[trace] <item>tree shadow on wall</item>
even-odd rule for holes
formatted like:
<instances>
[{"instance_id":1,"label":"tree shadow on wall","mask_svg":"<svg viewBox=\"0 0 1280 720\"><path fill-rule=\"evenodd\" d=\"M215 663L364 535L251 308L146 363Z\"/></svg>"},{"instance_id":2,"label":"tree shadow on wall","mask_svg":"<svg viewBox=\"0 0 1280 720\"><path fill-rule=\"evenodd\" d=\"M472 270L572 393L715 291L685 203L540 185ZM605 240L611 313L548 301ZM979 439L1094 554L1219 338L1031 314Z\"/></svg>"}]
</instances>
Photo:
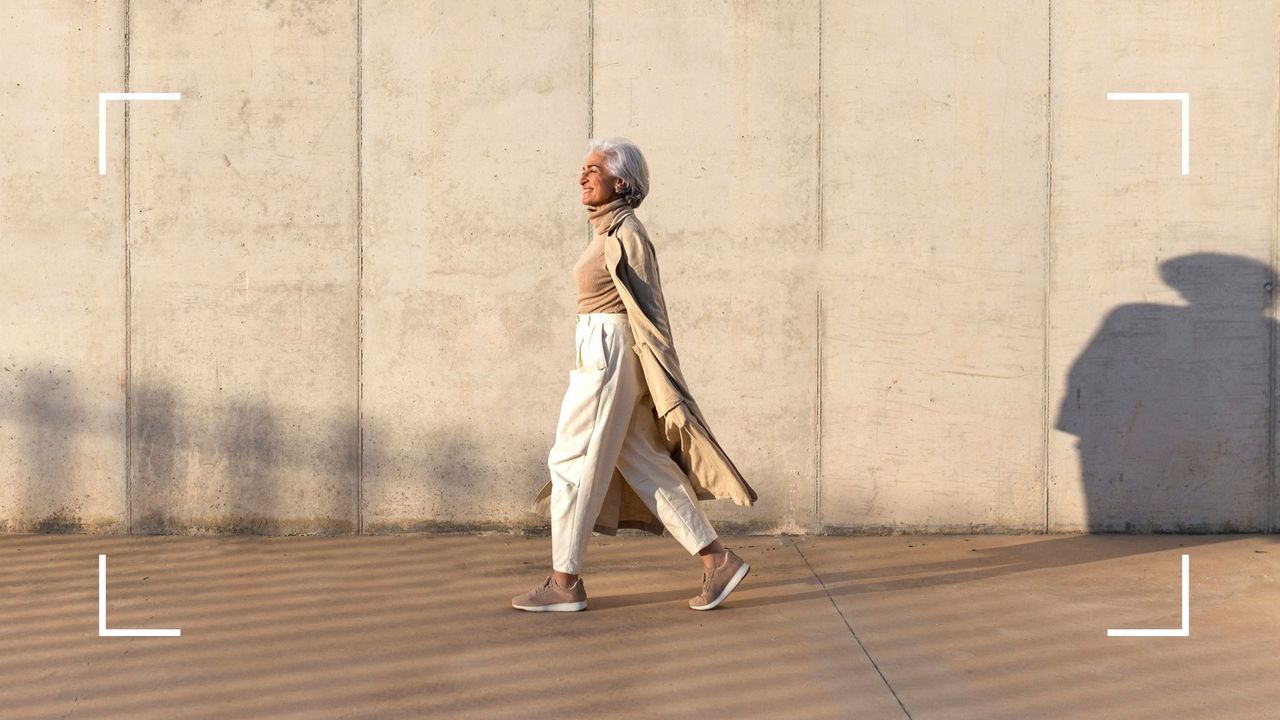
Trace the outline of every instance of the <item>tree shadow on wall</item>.
<instances>
[{"instance_id":1,"label":"tree shadow on wall","mask_svg":"<svg viewBox=\"0 0 1280 720\"><path fill-rule=\"evenodd\" d=\"M83 440L83 433L98 428L101 418L94 417L87 424L85 418L89 412L82 399L83 389L79 387L79 378L69 369L38 362L26 367L16 367L16 387L12 397L0 399L0 419L18 420L23 430L22 436L9 439L24 451L5 458L6 469L18 483L13 498L15 506L0 523L13 532L59 533L72 531L82 523L76 508L78 486L69 481L76 469L76 448ZM41 519L20 523L17 518L37 507L52 508L51 512ZM13 372L7 365L5 372Z\"/></svg>"},{"instance_id":2,"label":"tree shadow on wall","mask_svg":"<svg viewBox=\"0 0 1280 720\"><path fill-rule=\"evenodd\" d=\"M335 535L354 533L359 433L354 413L328 416L264 393L238 393L196 403L181 387L155 374L132 383L131 442L133 534L177 534L204 533L262 535L320 534Z\"/></svg>"},{"instance_id":3,"label":"tree shadow on wall","mask_svg":"<svg viewBox=\"0 0 1280 720\"><path fill-rule=\"evenodd\" d=\"M1130 303L1111 311L1070 369L1055 428L1077 437L1088 530L1107 532L1260 532L1267 528L1270 341L1273 320L1269 316L1275 277L1267 265L1246 257L1214 253L1198 253L1166 260L1158 266L1163 281L1180 292L1188 304Z\"/></svg>"}]
</instances>

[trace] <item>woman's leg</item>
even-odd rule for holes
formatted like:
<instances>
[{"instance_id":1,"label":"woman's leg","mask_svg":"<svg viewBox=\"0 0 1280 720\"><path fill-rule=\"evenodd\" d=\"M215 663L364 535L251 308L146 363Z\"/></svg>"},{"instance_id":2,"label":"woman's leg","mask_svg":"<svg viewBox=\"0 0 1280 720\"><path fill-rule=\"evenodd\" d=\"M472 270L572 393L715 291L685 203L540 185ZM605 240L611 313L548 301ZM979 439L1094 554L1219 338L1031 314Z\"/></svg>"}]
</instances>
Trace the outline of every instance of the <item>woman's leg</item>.
<instances>
[{"instance_id":1,"label":"woman's leg","mask_svg":"<svg viewBox=\"0 0 1280 720\"><path fill-rule=\"evenodd\" d=\"M553 483L551 505L552 529L552 577L563 588L576 582L591 533L602 506L632 413L640 380L625 363L636 358L624 336L628 336L626 318L592 315L580 316L577 332L578 365L570 374L570 384L563 401L554 445L547 459Z\"/></svg>"},{"instance_id":2,"label":"woman's leg","mask_svg":"<svg viewBox=\"0 0 1280 720\"><path fill-rule=\"evenodd\" d=\"M651 396L646 391L636 405L629 431L618 459L618 468L639 497L655 512L672 535L691 553L701 555L703 568L701 593L689 599L690 609L708 610L719 606L748 573L751 565L723 547L701 507L691 483L667 450Z\"/></svg>"},{"instance_id":3,"label":"woman's leg","mask_svg":"<svg viewBox=\"0 0 1280 720\"><path fill-rule=\"evenodd\" d=\"M711 567L723 559L725 550L698 500L689 493L684 472L671 457L662 440L651 395L644 387L632 414L631 423L617 460L617 467L636 493L663 523L676 540L692 555L701 555L704 566ZM639 360L632 354L631 359L639 368Z\"/></svg>"}]
</instances>

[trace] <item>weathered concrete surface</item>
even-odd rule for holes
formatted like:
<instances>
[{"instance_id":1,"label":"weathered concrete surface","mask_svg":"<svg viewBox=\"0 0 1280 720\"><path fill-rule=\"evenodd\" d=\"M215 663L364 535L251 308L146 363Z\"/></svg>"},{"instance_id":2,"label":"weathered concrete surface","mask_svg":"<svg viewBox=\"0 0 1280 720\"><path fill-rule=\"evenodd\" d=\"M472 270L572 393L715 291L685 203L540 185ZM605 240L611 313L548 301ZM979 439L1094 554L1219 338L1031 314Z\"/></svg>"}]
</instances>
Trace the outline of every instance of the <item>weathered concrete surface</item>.
<instances>
[{"instance_id":1,"label":"weathered concrete surface","mask_svg":"<svg viewBox=\"0 0 1280 720\"><path fill-rule=\"evenodd\" d=\"M1051 301L1049 330L1050 402L1048 526L1052 529L1207 531L1268 529L1268 505L1276 493L1269 463L1270 374L1274 365L1272 299L1277 228L1278 75L1280 3L1069 2L1053 6ZM1181 105L1177 101L1108 101L1108 91L1190 92L1190 174L1181 175Z\"/></svg>"},{"instance_id":2,"label":"weathered concrete surface","mask_svg":"<svg viewBox=\"0 0 1280 720\"><path fill-rule=\"evenodd\" d=\"M1019 719L1208 717L1239 720L1269 717L1280 700L1273 639L1280 624L1280 549L1265 536L914 536L834 538L726 537L724 542L753 564L750 575L720 609L698 613L685 603L698 590L699 564L668 538L595 538L584 574L589 606L586 612L535 614L513 610L508 599L540 581L549 563L549 540L498 535L313 538L11 536L0 538L0 702L6 718L127 717L419 718L424 717L733 717ZM1176 627L1180 620L1180 554L1191 554L1189 637L1107 637L1106 628ZM177 638L101 637L97 634L97 554L107 553L107 627L180 629Z\"/></svg>"},{"instance_id":3,"label":"weathered concrete surface","mask_svg":"<svg viewBox=\"0 0 1280 720\"><path fill-rule=\"evenodd\" d=\"M1068 718L1269 717L1280 700L1280 672L1270 660L1276 628L1280 628L1280 550L1269 536L1056 536L817 538L799 546L913 718ZM1109 637L1107 628L1180 628L1180 554L1190 554L1190 635L1186 637Z\"/></svg>"},{"instance_id":4,"label":"weathered concrete surface","mask_svg":"<svg viewBox=\"0 0 1280 720\"><path fill-rule=\"evenodd\" d=\"M674 0L641 4L610 0L595 3L593 114L596 134L621 134L640 144L650 166L652 190L637 212L655 245L675 343L692 392L722 446L762 498L750 509L723 502L703 504L712 522L752 526L757 532L803 532L816 524L815 446L817 337L815 253L818 239L818 15L816 2L687 3ZM551 286L573 291L569 275L560 269ZM590 238L585 227L575 237Z\"/></svg>"},{"instance_id":5,"label":"weathered concrete surface","mask_svg":"<svg viewBox=\"0 0 1280 720\"><path fill-rule=\"evenodd\" d=\"M116 3L56 2L7 7L0 15L0 179L0 409L0 532L127 532L125 487L124 184L105 180L97 174L97 92L120 88L124 56L122 16ZM108 170L119 176L123 168L121 108L115 104L107 130Z\"/></svg>"},{"instance_id":6,"label":"weathered concrete surface","mask_svg":"<svg viewBox=\"0 0 1280 720\"><path fill-rule=\"evenodd\" d=\"M593 4L423 3L400 0L210 3L57 0L13 5L0 19L0 225L6 273L0 288L0 531L334 533L546 526L527 506L543 480L569 356L575 298L570 269L588 235L575 185L587 135L629 135L647 152L655 185L639 213L654 238L685 373L722 442L762 497L757 508L707 504L717 527L765 532L1275 529L1280 517L1274 468L1277 346L1268 309L1276 263L1280 129L1280 2L930 3L806 2ZM181 102L140 102L110 105L107 176L95 174L96 92L182 91ZM1191 175L1179 175L1177 103L1106 101L1107 91L1191 92Z\"/></svg>"},{"instance_id":7,"label":"weathered concrete surface","mask_svg":"<svg viewBox=\"0 0 1280 720\"><path fill-rule=\"evenodd\" d=\"M129 230L131 287L130 338L131 498L134 532L355 532L356 524L358 349L355 12L353 3L205 3L131 3L130 88L135 91L178 91L181 101L136 103L130 106Z\"/></svg>"},{"instance_id":8,"label":"weathered concrete surface","mask_svg":"<svg viewBox=\"0 0 1280 720\"><path fill-rule=\"evenodd\" d=\"M1033 530L1043 526L1043 287L1046 159L1047 1L1028 3L830 3L823 6L823 153L821 519L822 526L958 531L990 529Z\"/></svg>"},{"instance_id":9,"label":"weathered concrete surface","mask_svg":"<svg viewBox=\"0 0 1280 720\"><path fill-rule=\"evenodd\" d=\"M377 2L363 3L363 315L364 531L372 533L431 529L454 524L476 527L525 525L531 521L528 505L544 479L564 382L572 366L575 297L570 268L579 256L585 222L576 184L587 132L588 18L581 9L551 4L518 7L504 3Z\"/></svg>"}]
</instances>

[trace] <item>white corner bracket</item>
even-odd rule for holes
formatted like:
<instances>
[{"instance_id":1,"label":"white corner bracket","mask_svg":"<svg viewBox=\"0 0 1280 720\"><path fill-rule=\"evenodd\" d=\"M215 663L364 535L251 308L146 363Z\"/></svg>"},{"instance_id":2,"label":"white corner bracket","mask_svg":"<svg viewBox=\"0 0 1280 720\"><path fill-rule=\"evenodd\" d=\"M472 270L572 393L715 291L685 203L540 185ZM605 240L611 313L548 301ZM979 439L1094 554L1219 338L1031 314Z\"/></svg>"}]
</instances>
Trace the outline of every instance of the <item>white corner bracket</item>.
<instances>
[{"instance_id":1,"label":"white corner bracket","mask_svg":"<svg viewBox=\"0 0 1280 720\"><path fill-rule=\"evenodd\" d=\"M106 171L106 102L110 100L181 100L181 93L175 92L99 92L98 97L98 119L99 175L105 175Z\"/></svg>"},{"instance_id":2,"label":"white corner bracket","mask_svg":"<svg viewBox=\"0 0 1280 720\"><path fill-rule=\"evenodd\" d=\"M181 629L110 629L106 627L106 554L99 554L99 596L98 600L99 620L99 636L153 637L158 636L175 637L181 635Z\"/></svg>"},{"instance_id":3,"label":"white corner bracket","mask_svg":"<svg viewBox=\"0 0 1280 720\"><path fill-rule=\"evenodd\" d=\"M1181 102L1181 174L1186 176L1189 172L1189 92L1107 92L1107 100L1177 100Z\"/></svg>"},{"instance_id":4,"label":"white corner bracket","mask_svg":"<svg viewBox=\"0 0 1280 720\"><path fill-rule=\"evenodd\" d=\"M1185 637L1189 636L1189 554L1181 554L1182 582L1181 588L1182 598L1182 606L1181 627L1173 629L1107 629L1107 636L1172 636Z\"/></svg>"}]
</instances>

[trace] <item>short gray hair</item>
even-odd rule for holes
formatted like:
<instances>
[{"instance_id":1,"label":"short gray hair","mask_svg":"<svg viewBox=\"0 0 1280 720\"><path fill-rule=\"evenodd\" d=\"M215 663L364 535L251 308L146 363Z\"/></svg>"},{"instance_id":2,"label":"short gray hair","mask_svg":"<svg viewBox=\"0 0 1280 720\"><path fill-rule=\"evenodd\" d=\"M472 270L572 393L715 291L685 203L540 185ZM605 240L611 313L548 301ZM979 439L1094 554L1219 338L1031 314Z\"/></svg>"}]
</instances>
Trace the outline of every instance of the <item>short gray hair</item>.
<instances>
[{"instance_id":1,"label":"short gray hair","mask_svg":"<svg viewBox=\"0 0 1280 720\"><path fill-rule=\"evenodd\" d=\"M647 195L649 188L649 177L647 164L642 153L634 143L624 137L612 137L607 139L595 138L588 141L588 153L599 151L604 153L606 167L611 174L625 182L625 186L621 194L632 208L639 207Z\"/></svg>"}]
</instances>

